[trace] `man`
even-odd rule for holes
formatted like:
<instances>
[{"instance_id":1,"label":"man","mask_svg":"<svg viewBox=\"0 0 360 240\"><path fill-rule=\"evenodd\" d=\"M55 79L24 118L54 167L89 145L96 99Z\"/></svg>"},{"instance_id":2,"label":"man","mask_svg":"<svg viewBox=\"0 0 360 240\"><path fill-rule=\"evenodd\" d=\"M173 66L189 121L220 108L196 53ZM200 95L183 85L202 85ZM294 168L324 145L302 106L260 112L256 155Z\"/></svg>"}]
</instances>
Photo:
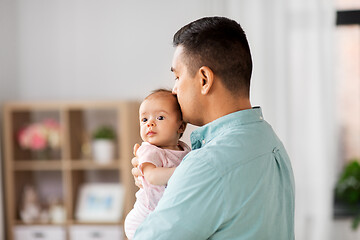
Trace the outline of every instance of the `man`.
<instances>
[{"instance_id":1,"label":"man","mask_svg":"<svg viewBox=\"0 0 360 240\"><path fill-rule=\"evenodd\" d=\"M263 118L260 107L252 108L249 99L249 94L252 63L250 51L246 37L240 25L234 21L221 17L207 17L195 21L181 28L174 36L173 43L176 47L171 68L175 76L175 84L172 92L177 96L183 115L183 121L199 126L191 135L192 151L186 156L169 181L167 189L155 210L137 230L134 239L174 240L178 239L185 240L217 239L222 240L237 239L241 240L250 239L258 240L263 239L290 240L294 238L294 180L290 160L283 145L270 126ZM133 175L139 174L134 168Z\"/></svg>"}]
</instances>

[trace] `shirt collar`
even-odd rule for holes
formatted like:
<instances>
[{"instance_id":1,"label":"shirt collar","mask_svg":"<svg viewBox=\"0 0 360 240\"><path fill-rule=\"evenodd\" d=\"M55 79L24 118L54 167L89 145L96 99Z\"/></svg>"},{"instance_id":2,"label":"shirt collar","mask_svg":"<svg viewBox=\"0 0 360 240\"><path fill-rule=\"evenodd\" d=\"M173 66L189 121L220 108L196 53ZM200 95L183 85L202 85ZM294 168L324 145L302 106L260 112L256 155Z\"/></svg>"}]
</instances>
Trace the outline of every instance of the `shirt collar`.
<instances>
[{"instance_id":1,"label":"shirt collar","mask_svg":"<svg viewBox=\"0 0 360 240\"><path fill-rule=\"evenodd\" d=\"M203 126L198 128L192 132L190 138L193 150L200 148L205 145L209 142L216 136L222 133L224 129L230 128L236 125L242 125L259 121L263 121L262 111L260 107L254 107L251 109L243 110L231 113L217 119Z\"/></svg>"}]
</instances>

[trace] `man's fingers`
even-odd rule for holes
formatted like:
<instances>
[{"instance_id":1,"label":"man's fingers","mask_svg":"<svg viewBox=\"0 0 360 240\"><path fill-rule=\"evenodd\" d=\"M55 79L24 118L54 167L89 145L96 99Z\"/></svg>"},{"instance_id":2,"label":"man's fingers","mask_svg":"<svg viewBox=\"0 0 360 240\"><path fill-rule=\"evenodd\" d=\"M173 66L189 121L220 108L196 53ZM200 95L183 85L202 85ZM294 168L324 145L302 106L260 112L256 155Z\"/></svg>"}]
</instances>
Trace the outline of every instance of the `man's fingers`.
<instances>
[{"instance_id":1,"label":"man's fingers","mask_svg":"<svg viewBox=\"0 0 360 240\"><path fill-rule=\"evenodd\" d=\"M136 153L140 145L136 143L134 146L133 150L134 158L132 158L131 163L132 164L134 168L132 168L131 172L134 177L135 185L140 188L143 188L142 181L138 178L143 175L142 174L140 170L137 168L139 164Z\"/></svg>"},{"instance_id":2,"label":"man's fingers","mask_svg":"<svg viewBox=\"0 0 360 240\"><path fill-rule=\"evenodd\" d=\"M134 146L133 151L133 155L136 156L137 156L136 153L138 149L140 146L137 142Z\"/></svg>"},{"instance_id":3,"label":"man's fingers","mask_svg":"<svg viewBox=\"0 0 360 240\"><path fill-rule=\"evenodd\" d=\"M135 177L139 177L143 176L143 175L139 169L137 168L133 168L132 171L132 175Z\"/></svg>"},{"instance_id":4,"label":"man's fingers","mask_svg":"<svg viewBox=\"0 0 360 240\"><path fill-rule=\"evenodd\" d=\"M139 164L137 157L133 157L135 158L132 158L131 163L135 169L136 168L137 168Z\"/></svg>"},{"instance_id":5,"label":"man's fingers","mask_svg":"<svg viewBox=\"0 0 360 240\"><path fill-rule=\"evenodd\" d=\"M140 171L138 171L140 170L136 168L132 168L131 173L132 171L132 175L134 176L134 178L140 177L138 176L142 176Z\"/></svg>"},{"instance_id":6,"label":"man's fingers","mask_svg":"<svg viewBox=\"0 0 360 240\"><path fill-rule=\"evenodd\" d=\"M135 180L135 185L140 188L143 188L143 186L141 182L142 181L137 180L136 182Z\"/></svg>"},{"instance_id":7,"label":"man's fingers","mask_svg":"<svg viewBox=\"0 0 360 240\"><path fill-rule=\"evenodd\" d=\"M142 177L142 175L139 169L135 168L132 168L131 172L134 178L135 184L137 187L142 188L143 188L142 182L140 178L141 175Z\"/></svg>"}]
</instances>

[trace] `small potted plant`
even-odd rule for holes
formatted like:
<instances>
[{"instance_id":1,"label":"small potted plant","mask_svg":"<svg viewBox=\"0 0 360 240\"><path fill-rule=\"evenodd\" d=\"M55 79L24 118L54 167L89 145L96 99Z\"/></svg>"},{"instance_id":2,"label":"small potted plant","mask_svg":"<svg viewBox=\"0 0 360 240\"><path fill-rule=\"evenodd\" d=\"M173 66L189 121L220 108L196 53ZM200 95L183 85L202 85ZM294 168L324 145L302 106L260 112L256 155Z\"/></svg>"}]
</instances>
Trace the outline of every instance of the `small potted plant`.
<instances>
[{"instance_id":1,"label":"small potted plant","mask_svg":"<svg viewBox=\"0 0 360 240\"><path fill-rule=\"evenodd\" d=\"M343 170L339 179L337 182L335 192L335 207L338 207L338 212L342 215L349 216L353 218L352 229L356 230L359 225L360 221L360 165L358 159L354 159L347 163Z\"/></svg>"},{"instance_id":2,"label":"small potted plant","mask_svg":"<svg viewBox=\"0 0 360 240\"><path fill-rule=\"evenodd\" d=\"M115 140L116 136L115 132L112 127L106 126L100 126L93 134L93 140L92 145L93 159L97 162L103 164L109 163L110 162L114 159L115 153Z\"/></svg>"}]
</instances>

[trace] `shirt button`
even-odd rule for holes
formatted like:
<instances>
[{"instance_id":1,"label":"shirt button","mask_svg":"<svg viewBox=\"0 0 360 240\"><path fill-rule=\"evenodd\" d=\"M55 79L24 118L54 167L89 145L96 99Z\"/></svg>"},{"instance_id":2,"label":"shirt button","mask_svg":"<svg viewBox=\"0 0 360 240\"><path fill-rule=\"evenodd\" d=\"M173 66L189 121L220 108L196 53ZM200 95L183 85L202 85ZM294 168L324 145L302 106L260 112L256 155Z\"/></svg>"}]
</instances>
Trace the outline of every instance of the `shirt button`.
<instances>
[{"instance_id":1,"label":"shirt button","mask_svg":"<svg viewBox=\"0 0 360 240\"><path fill-rule=\"evenodd\" d=\"M261 121L263 118L264 117L260 117Z\"/></svg>"}]
</instances>

